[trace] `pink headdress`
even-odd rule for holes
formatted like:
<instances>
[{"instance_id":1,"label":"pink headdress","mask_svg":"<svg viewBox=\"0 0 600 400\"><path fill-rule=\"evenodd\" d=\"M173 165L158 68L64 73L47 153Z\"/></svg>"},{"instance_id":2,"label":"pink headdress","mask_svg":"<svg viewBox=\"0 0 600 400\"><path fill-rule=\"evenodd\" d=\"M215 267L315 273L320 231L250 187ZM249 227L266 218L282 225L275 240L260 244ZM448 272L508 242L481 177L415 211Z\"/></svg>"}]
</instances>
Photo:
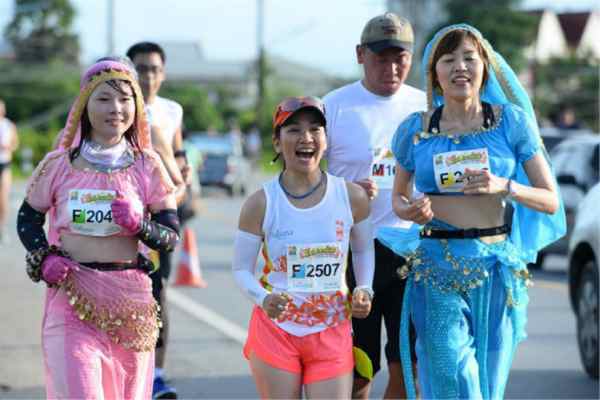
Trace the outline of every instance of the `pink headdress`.
<instances>
[{"instance_id":1,"label":"pink headdress","mask_svg":"<svg viewBox=\"0 0 600 400\"><path fill-rule=\"evenodd\" d=\"M135 97L137 135L137 140L138 144L141 149L151 149L151 144L150 129L147 121L142 93L136 78L135 73L130 67L123 63L111 60L106 60L95 63L82 76L80 84L80 92L70 110L65 127L60 134L60 138L57 142L59 149L66 149L77 147L81 140L81 117L89 98L92 93L101 83L112 80L123 80L129 82L133 89Z\"/></svg>"}]
</instances>

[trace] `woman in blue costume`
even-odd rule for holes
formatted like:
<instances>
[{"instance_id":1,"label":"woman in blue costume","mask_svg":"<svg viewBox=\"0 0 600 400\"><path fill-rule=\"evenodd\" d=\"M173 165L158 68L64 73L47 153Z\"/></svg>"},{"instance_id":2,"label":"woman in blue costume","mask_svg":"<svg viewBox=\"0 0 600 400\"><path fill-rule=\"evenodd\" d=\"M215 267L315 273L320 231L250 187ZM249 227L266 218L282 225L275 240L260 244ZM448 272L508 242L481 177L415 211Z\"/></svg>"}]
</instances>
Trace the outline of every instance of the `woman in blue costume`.
<instances>
[{"instance_id":1,"label":"woman in blue costume","mask_svg":"<svg viewBox=\"0 0 600 400\"><path fill-rule=\"evenodd\" d=\"M415 222L411 231L388 231L378 238L410 261L401 271L408 279L404 305L416 328L419 387L423 398L502 399L516 345L525 337L526 309L528 301L527 287L530 279L526 264L534 260L538 250L562 236L565 231L564 211L539 133L530 101L511 68L474 27L461 24L447 27L438 32L426 48L423 64L427 83L429 112L411 114L398 128L393 141L393 149L397 162L393 201L394 210L401 218ZM401 352L409 397L414 397L408 339L408 316L401 323ZM512 204L512 217L505 218L507 204ZM425 195L413 196L413 179L417 189Z\"/></svg>"}]
</instances>

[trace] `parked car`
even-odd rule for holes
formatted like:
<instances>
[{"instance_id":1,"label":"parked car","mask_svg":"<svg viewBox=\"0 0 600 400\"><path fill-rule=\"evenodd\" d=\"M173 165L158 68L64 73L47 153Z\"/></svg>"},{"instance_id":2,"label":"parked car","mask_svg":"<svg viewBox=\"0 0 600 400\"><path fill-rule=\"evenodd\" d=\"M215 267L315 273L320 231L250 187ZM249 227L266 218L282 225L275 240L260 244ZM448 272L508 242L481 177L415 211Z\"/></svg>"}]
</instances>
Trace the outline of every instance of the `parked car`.
<instances>
[{"instance_id":1,"label":"parked car","mask_svg":"<svg viewBox=\"0 0 600 400\"><path fill-rule=\"evenodd\" d=\"M529 266L534 269L542 267L545 257L550 254L567 255L569 239L572 231L577 207L590 188L600 180L600 135L587 133L585 134L574 134L556 144L550 153L550 156L565 208L567 227L567 233L563 238L553 243L539 252L537 262Z\"/></svg>"},{"instance_id":2,"label":"parked car","mask_svg":"<svg viewBox=\"0 0 600 400\"><path fill-rule=\"evenodd\" d=\"M569 243L569 292L571 305L577 320L577 338L581 361L586 372L590 377L598 379L599 375L599 274L598 270L600 263L600 183L597 183L588 193L578 207L574 228Z\"/></svg>"},{"instance_id":3,"label":"parked car","mask_svg":"<svg viewBox=\"0 0 600 400\"><path fill-rule=\"evenodd\" d=\"M230 136L226 136L202 134L190 134L189 142L201 153L201 161L198 170L199 182L202 187L207 187L212 186L224 188L230 196L242 195L246 193L250 169L250 164L247 159L243 156L241 147L236 145Z\"/></svg>"}]
</instances>

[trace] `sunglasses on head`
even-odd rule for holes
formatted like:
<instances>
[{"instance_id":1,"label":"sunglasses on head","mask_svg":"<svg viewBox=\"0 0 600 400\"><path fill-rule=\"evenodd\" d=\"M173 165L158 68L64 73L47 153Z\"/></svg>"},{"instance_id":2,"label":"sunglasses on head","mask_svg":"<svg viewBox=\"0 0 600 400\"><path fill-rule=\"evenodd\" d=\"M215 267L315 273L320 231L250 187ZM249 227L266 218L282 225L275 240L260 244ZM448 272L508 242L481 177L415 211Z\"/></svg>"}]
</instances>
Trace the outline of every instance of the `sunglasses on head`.
<instances>
[{"instance_id":1,"label":"sunglasses on head","mask_svg":"<svg viewBox=\"0 0 600 400\"><path fill-rule=\"evenodd\" d=\"M304 107L313 107L320 111L325 116L325 111L323 103L319 98L312 96L306 96L304 97L289 97L285 99L277 106L273 120L273 127L280 126L289 116L291 114Z\"/></svg>"}]
</instances>

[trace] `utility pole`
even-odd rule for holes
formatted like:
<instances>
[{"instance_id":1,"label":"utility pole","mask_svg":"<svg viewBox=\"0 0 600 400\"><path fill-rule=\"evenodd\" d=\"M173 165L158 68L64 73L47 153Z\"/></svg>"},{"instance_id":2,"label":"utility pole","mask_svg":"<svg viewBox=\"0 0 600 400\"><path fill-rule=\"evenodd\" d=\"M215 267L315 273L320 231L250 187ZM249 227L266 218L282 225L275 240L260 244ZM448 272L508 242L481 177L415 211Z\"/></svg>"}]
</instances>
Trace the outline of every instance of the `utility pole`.
<instances>
[{"instance_id":1,"label":"utility pole","mask_svg":"<svg viewBox=\"0 0 600 400\"><path fill-rule=\"evenodd\" d=\"M115 17L114 8L114 0L108 0L107 7L108 7L107 14L107 55L111 56L115 54L114 30L114 21Z\"/></svg>"},{"instance_id":2,"label":"utility pole","mask_svg":"<svg viewBox=\"0 0 600 400\"><path fill-rule=\"evenodd\" d=\"M260 126L260 120L263 114L265 91L266 69L266 63L264 45L264 0L257 0L257 18L256 22L257 24L256 28L257 36L257 50L258 54L257 61L257 87L256 110L256 123L259 128Z\"/></svg>"}]
</instances>

